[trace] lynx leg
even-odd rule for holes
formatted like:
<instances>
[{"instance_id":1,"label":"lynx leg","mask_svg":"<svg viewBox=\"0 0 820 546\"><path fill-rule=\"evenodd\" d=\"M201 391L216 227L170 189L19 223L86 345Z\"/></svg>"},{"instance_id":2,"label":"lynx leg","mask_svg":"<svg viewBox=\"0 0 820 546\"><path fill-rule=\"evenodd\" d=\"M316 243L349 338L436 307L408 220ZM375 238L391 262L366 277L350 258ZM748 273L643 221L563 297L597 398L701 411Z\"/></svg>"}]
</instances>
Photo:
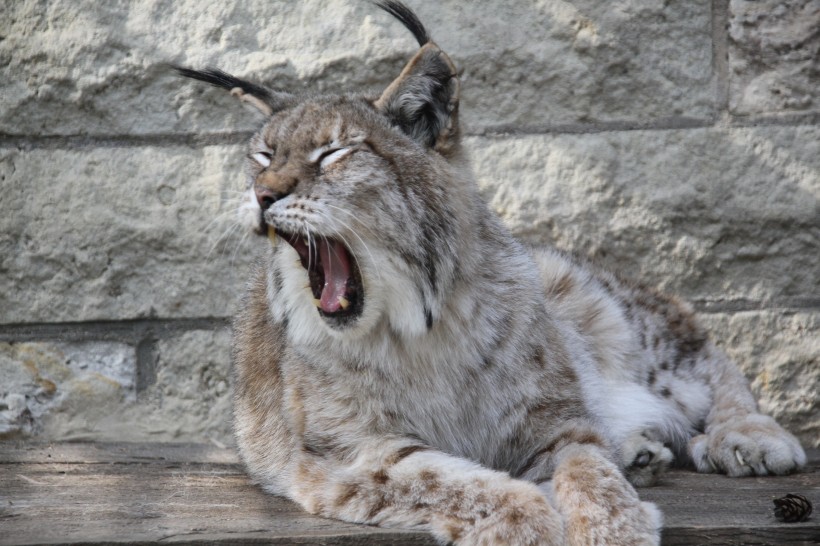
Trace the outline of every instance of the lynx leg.
<instances>
[{"instance_id":1,"label":"lynx leg","mask_svg":"<svg viewBox=\"0 0 820 546\"><path fill-rule=\"evenodd\" d=\"M291 497L312 513L353 522L373 524L388 527L420 528L431 531L440 542L470 545L564 545L563 525L559 514L534 484L511 478L506 474L486 469L476 464L412 443L392 443L381 441L359 449L360 455L349 464L304 454L292 475Z\"/></svg>"},{"instance_id":2,"label":"lynx leg","mask_svg":"<svg viewBox=\"0 0 820 546\"><path fill-rule=\"evenodd\" d=\"M538 452L521 470L520 475L537 483L561 514L568 544L623 546L658 544L662 517L654 505L640 501L635 491L614 462L614 454L608 443L595 425L583 419L569 421L555 434L546 439L546 447ZM544 477L552 475L552 479L545 482Z\"/></svg>"},{"instance_id":3,"label":"lynx leg","mask_svg":"<svg viewBox=\"0 0 820 546\"><path fill-rule=\"evenodd\" d=\"M601 448L591 445L572 444L557 454L558 464L551 485L554 502L564 519L567 543L573 545L604 545L611 546L654 545L660 543L661 513L653 504L640 501L637 494L613 462L603 455Z\"/></svg>"}]
</instances>

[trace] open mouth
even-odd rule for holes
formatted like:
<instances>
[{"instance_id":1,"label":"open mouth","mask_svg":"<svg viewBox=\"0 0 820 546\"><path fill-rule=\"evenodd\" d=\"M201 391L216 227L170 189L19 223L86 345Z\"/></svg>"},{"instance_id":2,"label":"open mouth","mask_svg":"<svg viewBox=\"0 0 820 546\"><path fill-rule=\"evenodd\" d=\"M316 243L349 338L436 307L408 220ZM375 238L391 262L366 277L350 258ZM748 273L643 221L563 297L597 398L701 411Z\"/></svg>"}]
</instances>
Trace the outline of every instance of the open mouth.
<instances>
[{"instance_id":1,"label":"open mouth","mask_svg":"<svg viewBox=\"0 0 820 546\"><path fill-rule=\"evenodd\" d=\"M342 243L332 238L302 235L278 232L279 236L293 247L299 256L300 264L306 269L314 302L320 314L327 318L336 319L341 324L359 316L362 312L363 292L361 277L356 261L348 248Z\"/></svg>"}]
</instances>

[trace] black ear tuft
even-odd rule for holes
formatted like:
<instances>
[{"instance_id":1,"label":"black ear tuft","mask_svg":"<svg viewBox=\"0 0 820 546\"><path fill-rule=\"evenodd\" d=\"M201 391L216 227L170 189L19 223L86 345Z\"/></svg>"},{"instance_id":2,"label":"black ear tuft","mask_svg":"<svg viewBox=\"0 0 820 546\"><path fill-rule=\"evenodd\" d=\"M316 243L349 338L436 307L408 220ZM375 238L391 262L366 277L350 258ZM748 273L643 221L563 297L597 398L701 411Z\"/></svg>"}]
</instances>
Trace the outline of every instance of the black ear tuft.
<instances>
[{"instance_id":1,"label":"black ear tuft","mask_svg":"<svg viewBox=\"0 0 820 546\"><path fill-rule=\"evenodd\" d=\"M230 91L237 88L241 89L245 93L249 93L264 101L271 99L271 93L266 89L255 84L240 79L232 75L215 68L208 68L202 71L187 68L178 66L171 66L182 76L204 82Z\"/></svg>"},{"instance_id":2,"label":"black ear tuft","mask_svg":"<svg viewBox=\"0 0 820 546\"><path fill-rule=\"evenodd\" d=\"M378 7L394 16L415 36L420 46L423 46L431 41L429 36L426 30L418 18L412 10L402 3L396 0L380 0L373 3Z\"/></svg>"},{"instance_id":3,"label":"black ear tuft","mask_svg":"<svg viewBox=\"0 0 820 546\"><path fill-rule=\"evenodd\" d=\"M255 107L264 114L269 116L278 111L291 105L295 102L294 96L288 93L272 91L214 68L210 68L200 71L172 65L172 68L182 76L200 81L228 90L233 95Z\"/></svg>"}]
</instances>

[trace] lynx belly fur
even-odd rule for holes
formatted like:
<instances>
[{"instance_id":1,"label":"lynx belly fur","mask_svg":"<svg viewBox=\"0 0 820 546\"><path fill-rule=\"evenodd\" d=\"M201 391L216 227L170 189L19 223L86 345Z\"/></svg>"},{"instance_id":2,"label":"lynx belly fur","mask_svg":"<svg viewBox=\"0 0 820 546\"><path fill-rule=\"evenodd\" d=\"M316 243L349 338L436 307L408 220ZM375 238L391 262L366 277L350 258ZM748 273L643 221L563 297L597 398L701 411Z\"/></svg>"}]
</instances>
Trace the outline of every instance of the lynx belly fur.
<instances>
[{"instance_id":1,"label":"lynx belly fur","mask_svg":"<svg viewBox=\"0 0 820 546\"><path fill-rule=\"evenodd\" d=\"M247 165L248 193L241 211L251 229L272 239L254 273L234 329L235 435L250 476L271 493L289 497L313 514L376 525L429 530L443 544L657 544L662 516L653 505L640 501L632 485L650 485L671 462L691 463L699 472L719 472L735 476L791 473L806 462L799 441L758 410L743 375L709 340L687 306L671 297L636 286L551 248L530 249L517 242L482 200L460 147L458 116L459 82L454 66L406 5L386 0L377 5L400 20L414 35L421 48L381 96L299 96L265 89L219 71L179 69L182 74L222 87L259 109L269 118L250 143Z\"/></svg>"}]
</instances>

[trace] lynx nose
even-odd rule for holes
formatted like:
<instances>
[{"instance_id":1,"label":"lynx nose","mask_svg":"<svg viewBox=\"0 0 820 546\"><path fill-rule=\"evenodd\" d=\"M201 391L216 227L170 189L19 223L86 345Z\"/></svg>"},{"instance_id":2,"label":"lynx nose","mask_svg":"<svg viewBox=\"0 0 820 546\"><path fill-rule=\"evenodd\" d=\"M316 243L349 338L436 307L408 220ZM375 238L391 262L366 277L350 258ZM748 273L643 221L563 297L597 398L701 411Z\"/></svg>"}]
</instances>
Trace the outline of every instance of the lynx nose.
<instances>
[{"instance_id":1,"label":"lynx nose","mask_svg":"<svg viewBox=\"0 0 820 546\"><path fill-rule=\"evenodd\" d=\"M277 201L285 197L291 193L298 183L298 178L289 170L282 172L275 173L265 169L256 179L254 185L254 191L258 202L262 210L265 211Z\"/></svg>"},{"instance_id":2,"label":"lynx nose","mask_svg":"<svg viewBox=\"0 0 820 546\"><path fill-rule=\"evenodd\" d=\"M265 211L275 202L285 196L285 194L275 191L267 187L256 184L254 186L254 192L258 203L262 210Z\"/></svg>"}]
</instances>

